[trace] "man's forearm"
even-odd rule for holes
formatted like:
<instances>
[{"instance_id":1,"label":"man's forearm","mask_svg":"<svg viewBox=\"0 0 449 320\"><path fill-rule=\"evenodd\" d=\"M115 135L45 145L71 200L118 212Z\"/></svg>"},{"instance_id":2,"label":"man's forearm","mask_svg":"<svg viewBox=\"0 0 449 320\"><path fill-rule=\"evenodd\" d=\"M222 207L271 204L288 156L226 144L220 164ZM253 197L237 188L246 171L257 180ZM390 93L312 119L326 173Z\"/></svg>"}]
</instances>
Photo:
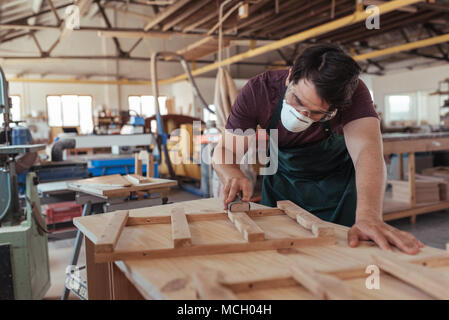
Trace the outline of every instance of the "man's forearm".
<instances>
[{"instance_id":1,"label":"man's forearm","mask_svg":"<svg viewBox=\"0 0 449 320\"><path fill-rule=\"evenodd\" d=\"M374 154L368 150L363 150L360 154L355 166L356 176L357 200L356 220L359 220L369 218L382 218L382 208L385 190L386 174L386 167L382 155Z\"/></svg>"}]
</instances>

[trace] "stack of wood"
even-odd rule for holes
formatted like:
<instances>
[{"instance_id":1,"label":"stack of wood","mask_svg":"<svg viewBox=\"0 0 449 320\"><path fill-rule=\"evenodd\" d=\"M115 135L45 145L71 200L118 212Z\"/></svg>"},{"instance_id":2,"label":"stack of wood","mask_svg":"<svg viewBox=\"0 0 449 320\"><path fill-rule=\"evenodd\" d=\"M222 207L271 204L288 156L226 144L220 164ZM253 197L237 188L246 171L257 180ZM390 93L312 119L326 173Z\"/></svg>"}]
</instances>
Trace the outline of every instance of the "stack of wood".
<instances>
[{"instance_id":1,"label":"stack of wood","mask_svg":"<svg viewBox=\"0 0 449 320\"><path fill-rule=\"evenodd\" d=\"M422 174L428 176L434 176L443 178L449 181L449 167L439 166L440 167L435 167L429 168L422 170Z\"/></svg>"},{"instance_id":2,"label":"stack of wood","mask_svg":"<svg viewBox=\"0 0 449 320\"><path fill-rule=\"evenodd\" d=\"M425 169L422 171L422 175L418 175L422 179L426 179L430 180L431 179L434 181L438 181L439 183L440 200L449 200L449 167L434 167L432 168Z\"/></svg>"},{"instance_id":3,"label":"stack of wood","mask_svg":"<svg viewBox=\"0 0 449 320\"><path fill-rule=\"evenodd\" d=\"M416 177L415 185L416 203L428 203L441 201L440 200L439 182L432 179L423 179ZM394 200L404 202L409 202L411 197L410 196L410 187L408 181L394 180L390 180L389 182L392 186L392 195Z\"/></svg>"}]
</instances>

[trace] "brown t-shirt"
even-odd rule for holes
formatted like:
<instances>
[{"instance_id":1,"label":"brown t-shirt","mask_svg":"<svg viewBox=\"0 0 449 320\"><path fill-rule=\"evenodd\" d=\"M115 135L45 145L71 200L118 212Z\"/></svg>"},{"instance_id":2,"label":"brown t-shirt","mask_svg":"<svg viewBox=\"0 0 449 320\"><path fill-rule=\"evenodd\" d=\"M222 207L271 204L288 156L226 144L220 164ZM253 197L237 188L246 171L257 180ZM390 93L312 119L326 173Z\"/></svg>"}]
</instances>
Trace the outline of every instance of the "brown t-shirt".
<instances>
[{"instance_id":1,"label":"brown t-shirt","mask_svg":"<svg viewBox=\"0 0 449 320\"><path fill-rule=\"evenodd\" d=\"M288 70L278 70L276 71L268 71L252 78L248 82L242 89L235 101L226 125L226 129L241 129L244 131L248 129L256 129L258 124L264 129L268 128L270 119L274 112L285 88L286 80L288 74ZM359 79L359 83L352 97L352 104L343 110L339 110L334 118L330 120L330 125L333 132L337 134L343 134L343 126L354 120L366 117L377 117L369 90L363 82ZM325 133L320 122L316 122L303 132L295 133L288 131L279 120L277 127L279 147L288 148L307 144L319 141L325 138Z\"/></svg>"}]
</instances>

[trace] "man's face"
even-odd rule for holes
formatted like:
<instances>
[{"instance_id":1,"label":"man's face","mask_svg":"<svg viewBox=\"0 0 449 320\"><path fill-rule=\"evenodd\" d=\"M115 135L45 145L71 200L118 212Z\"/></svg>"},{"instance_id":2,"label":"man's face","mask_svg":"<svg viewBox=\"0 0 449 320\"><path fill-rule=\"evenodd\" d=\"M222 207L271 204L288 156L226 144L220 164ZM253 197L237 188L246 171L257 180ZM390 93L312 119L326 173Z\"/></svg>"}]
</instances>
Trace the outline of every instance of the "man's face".
<instances>
[{"instance_id":1,"label":"man's face","mask_svg":"<svg viewBox=\"0 0 449 320\"><path fill-rule=\"evenodd\" d=\"M299 112L315 121L318 121L323 118L324 114L329 111L330 107L328 103L321 98L317 93L314 85L312 82L305 79L301 79L296 85L291 82L288 86L285 96L286 101Z\"/></svg>"}]
</instances>

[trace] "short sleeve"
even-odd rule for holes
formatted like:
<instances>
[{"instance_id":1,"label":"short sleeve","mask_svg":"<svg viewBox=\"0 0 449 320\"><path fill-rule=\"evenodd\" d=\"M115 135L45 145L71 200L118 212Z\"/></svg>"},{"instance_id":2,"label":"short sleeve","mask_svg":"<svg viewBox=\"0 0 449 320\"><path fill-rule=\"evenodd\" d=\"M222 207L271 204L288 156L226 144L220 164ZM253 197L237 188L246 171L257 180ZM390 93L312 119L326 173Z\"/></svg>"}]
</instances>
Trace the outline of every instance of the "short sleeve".
<instances>
[{"instance_id":1,"label":"short sleeve","mask_svg":"<svg viewBox=\"0 0 449 320\"><path fill-rule=\"evenodd\" d=\"M346 110L342 110L341 121L342 126L344 126L348 123L354 120L367 117L373 117L378 118L378 115L375 109L369 90L361 79L358 84L358 85L352 97L352 103Z\"/></svg>"},{"instance_id":2,"label":"short sleeve","mask_svg":"<svg viewBox=\"0 0 449 320\"><path fill-rule=\"evenodd\" d=\"M239 93L234 103L227 121L226 129L241 129L244 131L248 129L256 129L258 122L256 107L257 105L255 93L258 90L255 90L256 79L250 79L247 83L242 89Z\"/></svg>"}]
</instances>

